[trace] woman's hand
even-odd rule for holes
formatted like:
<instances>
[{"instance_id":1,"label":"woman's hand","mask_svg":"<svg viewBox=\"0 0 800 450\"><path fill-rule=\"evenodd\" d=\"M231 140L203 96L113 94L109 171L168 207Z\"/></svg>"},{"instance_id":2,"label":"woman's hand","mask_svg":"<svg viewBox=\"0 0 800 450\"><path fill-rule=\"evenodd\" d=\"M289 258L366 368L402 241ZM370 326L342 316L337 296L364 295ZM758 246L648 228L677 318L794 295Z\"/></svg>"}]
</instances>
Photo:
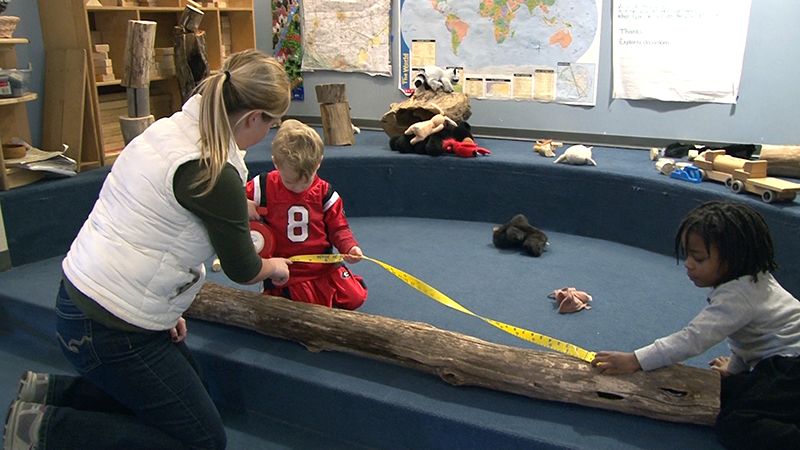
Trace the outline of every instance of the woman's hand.
<instances>
[{"instance_id":1,"label":"woman's hand","mask_svg":"<svg viewBox=\"0 0 800 450\"><path fill-rule=\"evenodd\" d=\"M591 364L602 374L607 375L617 375L633 373L641 369L639 362L634 353L615 352L603 351L597 353Z\"/></svg>"},{"instance_id":2,"label":"woman's hand","mask_svg":"<svg viewBox=\"0 0 800 450\"><path fill-rule=\"evenodd\" d=\"M722 377L726 377L730 375L728 371L728 366L730 361L730 357L721 356L716 358L708 363L711 369L719 373Z\"/></svg>"},{"instance_id":3,"label":"woman's hand","mask_svg":"<svg viewBox=\"0 0 800 450\"><path fill-rule=\"evenodd\" d=\"M357 246L353 246L347 254L343 255L345 262L350 264L354 264L358 262L362 259L363 255L362 250Z\"/></svg>"},{"instance_id":4,"label":"woman's hand","mask_svg":"<svg viewBox=\"0 0 800 450\"><path fill-rule=\"evenodd\" d=\"M266 263L270 265L270 273L269 277L275 285L282 285L289 281L289 270L288 266L293 263L285 258L274 257L266 260Z\"/></svg>"},{"instance_id":5,"label":"woman's hand","mask_svg":"<svg viewBox=\"0 0 800 450\"><path fill-rule=\"evenodd\" d=\"M170 333L171 340L176 343L182 342L185 338L187 334L187 328L185 319L182 317L180 317L175 327L169 331Z\"/></svg>"}]
</instances>

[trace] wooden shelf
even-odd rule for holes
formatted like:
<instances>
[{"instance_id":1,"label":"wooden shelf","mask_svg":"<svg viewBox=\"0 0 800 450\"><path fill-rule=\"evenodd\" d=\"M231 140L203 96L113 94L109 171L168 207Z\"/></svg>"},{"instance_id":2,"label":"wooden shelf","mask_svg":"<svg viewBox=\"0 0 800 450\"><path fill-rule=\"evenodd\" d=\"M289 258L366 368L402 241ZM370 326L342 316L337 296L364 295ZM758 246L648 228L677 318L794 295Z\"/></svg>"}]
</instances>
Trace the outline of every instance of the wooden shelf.
<instances>
[{"instance_id":1,"label":"wooden shelf","mask_svg":"<svg viewBox=\"0 0 800 450\"><path fill-rule=\"evenodd\" d=\"M190 0L158 0L159 6L118 6L118 0L100 0L103 6L86 6L86 0L49 0L38 2L44 45L49 60L56 50L70 49L84 49L87 58L88 92L85 103L94 117L89 124L84 119L81 148L84 153L99 154L104 165L110 164L119 148L118 125L112 124L107 116L103 122L100 108L101 98L106 94L124 88L120 85L123 75L128 23L132 20L156 21L155 48L173 47L173 31ZM254 5L253 0L227 0L227 8L200 7L204 15L199 27L205 34L208 62L210 71L219 71L228 54L256 47ZM182 103L178 85L174 76L152 76L150 91L151 99L163 98L165 91L175 91L166 115L181 109ZM76 97L68 100L70 104L80 104L82 92L71 89L59 89L47 87L58 95ZM52 106L55 118L48 122L48 103L45 95L45 122L57 127L61 122L57 105ZM113 72L113 79L105 81L96 75L109 66ZM94 44L108 44L108 54L97 57ZM95 59L106 59L103 65L95 67ZM106 78L112 78L112 74L102 71Z\"/></svg>"},{"instance_id":2,"label":"wooden shelf","mask_svg":"<svg viewBox=\"0 0 800 450\"><path fill-rule=\"evenodd\" d=\"M37 93L28 93L23 96L19 97L4 98L0 98L0 106L6 105L10 105L32 101L38 98Z\"/></svg>"},{"instance_id":3,"label":"wooden shelf","mask_svg":"<svg viewBox=\"0 0 800 450\"><path fill-rule=\"evenodd\" d=\"M29 143L31 142L30 130L25 103L37 99L37 93L29 93L19 97L0 98L0 143L4 143L15 137ZM1 151L0 153L0 190L7 190L37 181L46 175L42 172L38 172L17 168L7 168ZM0 39L0 46L7 46L0 54L0 67L7 68L17 68L17 63L16 53L13 45L20 44L27 44L28 40L23 38Z\"/></svg>"},{"instance_id":4,"label":"wooden shelf","mask_svg":"<svg viewBox=\"0 0 800 450\"><path fill-rule=\"evenodd\" d=\"M28 44L29 40L25 38L0 38L0 45L7 45L24 44Z\"/></svg>"}]
</instances>

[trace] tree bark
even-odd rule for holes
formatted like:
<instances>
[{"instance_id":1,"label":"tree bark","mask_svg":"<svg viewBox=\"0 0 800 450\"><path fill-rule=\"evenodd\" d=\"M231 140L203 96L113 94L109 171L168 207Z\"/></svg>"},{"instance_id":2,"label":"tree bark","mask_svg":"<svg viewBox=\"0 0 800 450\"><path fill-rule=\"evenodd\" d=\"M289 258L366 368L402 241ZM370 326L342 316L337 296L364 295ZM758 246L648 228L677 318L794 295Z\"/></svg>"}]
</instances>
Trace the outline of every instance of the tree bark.
<instances>
[{"instance_id":1,"label":"tree bark","mask_svg":"<svg viewBox=\"0 0 800 450\"><path fill-rule=\"evenodd\" d=\"M452 385L478 386L538 399L570 403L627 413L665 421L713 425L719 410L720 379L716 372L678 364L650 372L640 372L623 376L605 376L592 369L588 363L559 353L518 348L491 343L463 334L441 330L424 323L406 321L296 302L206 282L185 316L248 329L269 336L298 342L313 352L327 350L343 352L391 363L436 375Z\"/></svg>"}]
</instances>

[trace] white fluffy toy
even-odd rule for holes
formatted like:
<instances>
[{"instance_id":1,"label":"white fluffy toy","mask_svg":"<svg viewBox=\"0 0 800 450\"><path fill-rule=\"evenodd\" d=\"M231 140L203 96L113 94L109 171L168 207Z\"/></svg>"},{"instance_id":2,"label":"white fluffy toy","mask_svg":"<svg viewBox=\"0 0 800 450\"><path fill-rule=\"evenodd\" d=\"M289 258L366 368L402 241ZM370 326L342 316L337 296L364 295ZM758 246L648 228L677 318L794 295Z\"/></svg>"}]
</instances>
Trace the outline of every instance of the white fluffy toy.
<instances>
[{"instance_id":1,"label":"white fluffy toy","mask_svg":"<svg viewBox=\"0 0 800 450\"><path fill-rule=\"evenodd\" d=\"M413 81L416 91L420 91L428 89L434 91L442 90L445 92L450 93L454 91L453 85L459 82L458 70L455 68L444 69L437 66L426 66L417 74Z\"/></svg>"},{"instance_id":2,"label":"white fluffy toy","mask_svg":"<svg viewBox=\"0 0 800 450\"><path fill-rule=\"evenodd\" d=\"M596 166L596 162L592 158L592 147L588 147L583 145L573 145L566 149L564 153L557 157L554 163L563 163L575 165L588 165L588 164Z\"/></svg>"}]
</instances>

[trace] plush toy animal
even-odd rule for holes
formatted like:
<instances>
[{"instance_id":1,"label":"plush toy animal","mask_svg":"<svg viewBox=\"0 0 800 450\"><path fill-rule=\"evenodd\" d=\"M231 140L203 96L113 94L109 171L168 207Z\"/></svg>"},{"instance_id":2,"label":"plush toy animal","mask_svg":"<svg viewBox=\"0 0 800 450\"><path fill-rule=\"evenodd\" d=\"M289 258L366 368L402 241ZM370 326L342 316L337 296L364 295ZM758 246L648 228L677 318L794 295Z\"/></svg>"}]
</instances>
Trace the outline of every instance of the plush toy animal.
<instances>
[{"instance_id":1,"label":"plush toy animal","mask_svg":"<svg viewBox=\"0 0 800 450\"><path fill-rule=\"evenodd\" d=\"M484 148L480 147L471 140L467 141L458 141L453 138L449 138L442 141L442 146L445 153L450 153L456 156L466 158L475 157L479 155L488 155L492 152Z\"/></svg>"},{"instance_id":2,"label":"plush toy animal","mask_svg":"<svg viewBox=\"0 0 800 450\"><path fill-rule=\"evenodd\" d=\"M415 135L409 142L413 145L428 138L432 134L438 133L443 130L446 123L456 127L456 123L451 119L441 114L437 114L428 120L415 123L407 128L404 134L407 135Z\"/></svg>"},{"instance_id":3,"label":"plush toy animal","mask_svg":"<svg viewBox=\"0 0 800 450\"><path fill-rule=\"evenodd\" d=\"M588 165L588 164L596 166L596 162L592 158L592 147L587 147L583 145L573 145L565 150L563 154L557 157L554 163L563 163L575 165Z\"/></svg>"},{"instance_id":4,"label":"plush toy animal","mask_svg":"<svg viewBox=\"0 0 800 450\"><path fill-rule=\"evenodd\" d=\"M555 157L555 150L563 145L561 142L554 142L551 138L543 141L538 141L534 144L533 149L542 156L549 157Z\"/></svg>"},{"instance_id":5,"label":"plush toy animal","mask_svg":"<svg viewBox=\"0 0 800 450\"><path fill-rule=\"evenodd\" d=\"M459 81L458 69L454 68L444 69L437 66L426 66L417 74L413 81L415 88L415 93L426 90L438 91L441 90L449 94L454 91L453 85L457 84Z\"/></svg>"},{"instance_id":6,"label":"plush toy animal","mask_svg":"<svg viewBox=\"0 0 800 450\"><path fill-rule=\"evenodd\" d=\"M566 288L559 289L548 295L548 297L554 299L558 304L558 310L560 314L573 313L585 309L587 310L592 309L588 302L592 301L592 296L583 291L579 291L573 287L564 287Z\"/></svg>"},{"instance_id":7,"label":"plush toy animal","mask_svg":"<svg viewBox=\"0 0 800 450\"><path fill-rule=\"evenodd\" d=\"M545 233L530 224L524 215L518 214L505 224L498 226L493 229L493 244L498 248L515 248L522 247L528 255L536 257L540 256L544 251L547 244L547 237Z\"/></svg>"},{"instance_id":8,"label":"plush toy animal","mask_svg":"<svg viewBox=\"0 0 800 450\"><path fill-rule=\"evenodd\" d=\"M403 153L413 153L434 156L439 156L446 152L444 141L448 139L454 139L459 142L470 143L474 143L474 139L472 134L470 125L465 121L452 122L452 120L446 121L443 129L436 133L432 133L422 141L418 141L412 145L412 140L405 134L390 137L389 145L391 150ZM471 152L469 156L474 156Z\"/></svg>"}]
</instances>

